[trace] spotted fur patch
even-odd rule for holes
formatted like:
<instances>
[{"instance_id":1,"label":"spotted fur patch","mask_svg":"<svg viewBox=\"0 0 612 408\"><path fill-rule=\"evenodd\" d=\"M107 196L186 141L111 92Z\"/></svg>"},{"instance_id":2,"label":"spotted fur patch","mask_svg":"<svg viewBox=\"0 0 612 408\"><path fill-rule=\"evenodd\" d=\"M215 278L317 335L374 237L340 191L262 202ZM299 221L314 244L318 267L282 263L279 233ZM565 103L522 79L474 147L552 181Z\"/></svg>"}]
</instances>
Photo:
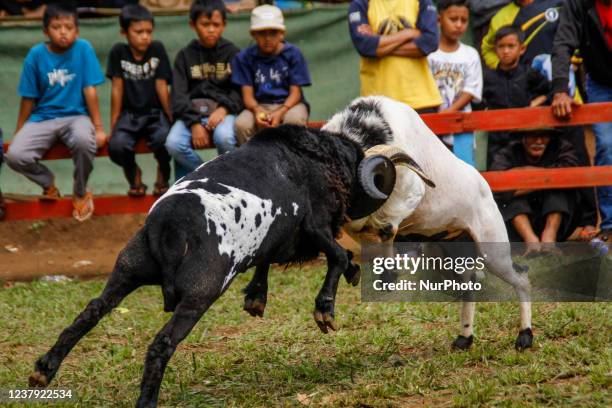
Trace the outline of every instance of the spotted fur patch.
<instances>
[{"instance_id":1,"label":"spotted fur patch","mask_svg":"<svg viewBox=\"0 0 612 408\"><path fill-rule=\"evenodd\" d=\"M261 245L276 217L282 213L281 207L275 208L271 200L261 198L253 194L238 188L218 183L209 182L208 179L180 181L173 185L163 197L154 204L150 211L152 211L159 202L171 196L181 194L192 194L198 196L203 208L203 215L207 222L207 233L210 234L212 225L217 236L219 254L228 256L231 260L230 270L224 280L222 290L237 273L236 267L243 262L253 257Z\"/></svg>"}]
</instances>

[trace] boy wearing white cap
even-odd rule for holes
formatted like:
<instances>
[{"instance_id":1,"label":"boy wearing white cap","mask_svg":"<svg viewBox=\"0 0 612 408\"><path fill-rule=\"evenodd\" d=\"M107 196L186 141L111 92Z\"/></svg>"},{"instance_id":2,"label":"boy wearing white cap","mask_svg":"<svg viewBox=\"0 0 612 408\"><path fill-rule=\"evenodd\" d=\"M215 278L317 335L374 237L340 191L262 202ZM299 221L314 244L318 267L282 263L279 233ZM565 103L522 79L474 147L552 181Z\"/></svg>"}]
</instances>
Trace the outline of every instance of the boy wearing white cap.
<instances>
[{"instance_id":1,"label":"boy wearing white cap","mask_svg":"<svg viewBox=\"0 0 612 408\"><path fill-rule=\"evenodd\" d=\"M245 143L258 129L277 126L282 123L305 125L308 119L308 105L304 98L301 87L311 85L307 64L300 50L295 46L284 41L285 27L282 13L279 8L269 5L262 5L252 10L250 31L256 43L240 52L232 62L232 82L241 86L245 108L236 119L235 126L236 136L239 144Z\"/></svg>"}]
</instances>

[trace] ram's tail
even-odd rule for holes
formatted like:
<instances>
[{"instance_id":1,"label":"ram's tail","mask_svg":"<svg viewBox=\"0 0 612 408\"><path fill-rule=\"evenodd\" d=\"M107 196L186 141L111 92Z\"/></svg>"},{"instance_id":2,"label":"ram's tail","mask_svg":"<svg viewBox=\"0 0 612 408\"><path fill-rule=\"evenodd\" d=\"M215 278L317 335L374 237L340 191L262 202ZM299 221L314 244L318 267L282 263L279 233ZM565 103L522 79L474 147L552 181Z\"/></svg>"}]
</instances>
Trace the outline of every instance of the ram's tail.
<instances>
[{"instance_id":1,"label":"ram's tail","mask_svg":"<svg viewBox=\"0 0 612 408\"><path fill-rule=\"evenodd\" d=\"M187 233L176 225L172 218L160 217L147 225L149 244L152 255L160 267L162 278L162 291L164 302L164 311L169 312L174 311L178 302L175 287L176 275L186 253L188 244L187 239Z\"/></svg>"}]
</instances>

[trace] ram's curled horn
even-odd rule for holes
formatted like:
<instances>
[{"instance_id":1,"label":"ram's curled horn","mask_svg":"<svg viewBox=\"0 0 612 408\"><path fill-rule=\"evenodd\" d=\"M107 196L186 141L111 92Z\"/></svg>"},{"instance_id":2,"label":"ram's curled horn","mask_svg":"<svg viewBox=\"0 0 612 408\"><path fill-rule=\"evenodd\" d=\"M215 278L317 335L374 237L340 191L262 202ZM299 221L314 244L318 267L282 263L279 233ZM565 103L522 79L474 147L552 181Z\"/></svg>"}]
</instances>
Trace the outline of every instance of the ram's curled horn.
<instances>
[{"instance_id":1,"label":"ram's curled horn","mask_svg":"<svg viewBox=\"0 0 612 408\"><path fill-rule=\"evenodd\" d=\"M388 158L396 165L401 165L413 170L429 187L435 188L436 186L434 182L428 177L418 163L413 159L403 150L395 146L384 145L380 144L372 147L365 152L365 156L368 157L374 155L381 155Z\"/></svg>"},{"instance_id":2,"label":"ram's curled horn","mask_svg":"<svg viewBox=\"0 0 612 408\"><path fill-rule=\"evenodd\" d=\"M347 214L353 220L365 217L374 212L384 204L389 197L395 186L396 175L395 166L389 158L381 155L373 155L363 159L358 166L357 175L357 184L353 192Z\"/></svg>"}]
</instances>

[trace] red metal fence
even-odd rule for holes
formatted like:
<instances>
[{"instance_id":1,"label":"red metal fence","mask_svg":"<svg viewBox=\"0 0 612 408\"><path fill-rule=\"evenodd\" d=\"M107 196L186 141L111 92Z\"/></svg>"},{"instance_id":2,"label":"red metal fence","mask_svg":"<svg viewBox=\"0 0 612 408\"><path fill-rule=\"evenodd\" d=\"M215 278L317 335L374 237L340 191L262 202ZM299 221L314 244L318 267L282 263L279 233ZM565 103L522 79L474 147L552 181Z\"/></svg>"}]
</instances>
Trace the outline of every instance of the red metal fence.
<instances>
[{"instance_id":1,"label":"red metal fence","mask_svg":"<svg viewBox=\"0 0 612 408\"><path fill-rule=\"evenodd\" d=\"M471 132L475 130L494 131L577 125L585 125L600 122L612 121L612 103L585 104L575 109L570 120L561 122L553 116L550 107L494 110L463 113L423 114L422 118L435 134L441 134ZM487 172L482 173L494 192L519 189L568 188L612 185L612 165L599 167L579 167L559 169L518 170ZM53 203L40 202L34 198L30 200L8 202L7 215L6 220L28 220L71 216L72 208L70 199L65 198ZM137 198L115 196L95 196L95 215L105 215L147 212L156 198L152 196ZM70 158L69 150L63 145L57 143L44 157L45 161ZM137 153L151 153L142 139L136 148ZM98 156L108 156L108 151L106 147L98 151ZM311 122L312 127L321 127L323 122ZM5 151L9 148L9 144L4 144Z\"/></svg>"}]
</instances>

